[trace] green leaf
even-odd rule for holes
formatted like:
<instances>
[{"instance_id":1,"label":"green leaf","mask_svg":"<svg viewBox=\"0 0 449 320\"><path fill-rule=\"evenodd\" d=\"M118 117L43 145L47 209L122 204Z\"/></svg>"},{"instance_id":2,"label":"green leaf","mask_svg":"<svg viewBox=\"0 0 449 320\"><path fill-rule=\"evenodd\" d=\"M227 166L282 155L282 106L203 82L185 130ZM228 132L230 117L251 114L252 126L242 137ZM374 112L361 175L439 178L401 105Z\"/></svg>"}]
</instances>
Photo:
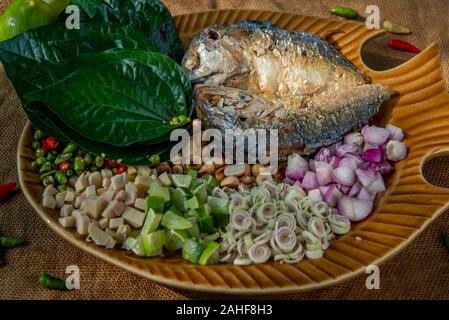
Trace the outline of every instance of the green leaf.
<instances>
[{"instance_id":1,"label":"green leaf","mask_svg":"<svg viewBox=\"0 0 449 320\"><path fill-rule=\"evenodd\" d=\"M71 3L80 7L85 14L92 20L98 21L115 22L119 22L132 27L146 35L149 40L162 52L168 55L176 61L180 62L184 53L183 48L170 13L161 1L148 0L72 0Z\"/></svg>"},{"instance_id":2,"label":"green leaf","mask_svg":"<svg viewBox=\"0 0 449 320\"><path fill-rule=\"evenodd\" d=\"M83 69L73 73L67 77L53 85L26 95L25 99L43 102L69 126L91 140L107 143L116 146L126 146L137 142L141 142L156 138L169 132L176 127L167 122L176 114L175 101L167 84L163 81L149 68L130 60L123 60L93 69Z\"/></svg>"},{"instance_id":3,"label":"green leaf","mask_svg":"<svg viewBox=\"0 0 449 320\"><path fill-rule=\"evenodd\" d=\"M42 75L51 74L50 70L53 65L65 59L85 53L89 53L116 48L138 49L152 51L157 50L143 34L128 26L117 23L94 22L81 23L80 30L68 30L64 24L56 23L27 31L7 41L0 42L0 58L4 65L6 73L13 83L18 95L22 97L30 92L57 81L50 77L42 77Z\"/></svg>"}]
</instances>

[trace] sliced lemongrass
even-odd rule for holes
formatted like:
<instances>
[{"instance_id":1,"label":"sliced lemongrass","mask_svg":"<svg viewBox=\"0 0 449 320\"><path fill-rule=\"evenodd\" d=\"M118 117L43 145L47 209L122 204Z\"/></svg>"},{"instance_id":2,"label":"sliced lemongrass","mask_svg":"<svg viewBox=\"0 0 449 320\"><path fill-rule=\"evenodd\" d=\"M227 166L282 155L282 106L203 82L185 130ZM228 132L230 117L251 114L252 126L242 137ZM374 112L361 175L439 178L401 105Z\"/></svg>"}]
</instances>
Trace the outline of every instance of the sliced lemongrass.
<instances>
[{"instance_id":1,"label":"sliced lemongrass","mask_svg":"<svg viewBox=\"0 0 449 320\"><path fill-rule=\"evenodd\" d=\"M257 209L257 216L260 221L266 223L268 223L269 219L273 218L276 214L276 208L274 204L270 202L266 203L265 203Z\"/></svg>"},{"instance_id":2,"label":"sliced lemongrass","mask_svg":"<svg viewBox=\"0 0 449 320\"><path fill-rule=\"evenodd\" d=\"M328 220L330 223L331 228L334 233L340 235L348 233L350 229L351 225L350 219L345 216L340 215L336 214L333 214L328 217Z\"/></svg>"},{"instance_id":3,"label":"sliced lemongrass","mask_svg":"<svg viewBox=\"0 0 449 320\"><path fill-rule=\"evenodd\" d=\"M228 195L224 190L219 187L215 187L217 188L214 188L212 192L212 196L220 198L223 198L228 199Z\"/></svg>"},{"instance_id":4,"label":"sliced lemongrass","mask_svg":"<svg viewBox=\"0 0 449 320\"><path fill-rule=\"evenodd\" d=\"M297 214L295 213L299 212L299 205L296 203L292 201L284 201L284 204L287 212Z\"/></svg>"},{"instance_id":5,"label":"sliced lemongrass","mask_svg":"<svg viewBox=\"0 0 449 320\"><path fill-rule=\"evenodd\" d=\"M282 251L287 253L292 251L296 245L297 241L297 239L296 235L292 230L287 227L282 227L274 231L274 237L278 248Z\"/></svg>"},{"instance_id":6,"label":"sliced lemongrass","mask_svg":"<svg viewBox=\"0 0 449 320\"><path fill-rule=\"evenodd\" d=\"M265 244L260 244L256 243L249 249L248 254L250 259L255 263L265 263L269 259L271 255L271 251L267 245Z\"/></svg>"},{"instance_id":7,"label":"sliced lemongrass","mask_svg":"<svg viewBox=\"0 0 449 320\"><path fill-rule=\"evenodd\" d=\"M304 240L305 244L307 250L315 250L315 248L321 248L321 242L320 238L319 238L312 233L308 231L303 231L301 235L302 239Z\"/></svg>"},{"instance_id":8,"label":"sliced lemongrass","mask_svg":"<svg viewBox=\"0 0 449 320\"><path fill-rule=\"evenodd\" d=\"M275 260L273 261L283 261L287 259L289 259L289 255L285 254L276 254L273 259Z\"/></svg>"},{"instance_id":9,"label":"sliced lemongrass","mask_svg":"<svg viewBox=\"0 0 449 320\"><path fill-rule=\"evenodd\" d=\"M312 217L309 221L308 225L308 229L317 237L319 238L323 238L326 237L326 232L324 224L322 219L317 217Z\"/></svg>"},{"instance_id":10,"label":"sliced lemongrass","mask_svg":"<svg viewBox=\"0 0 449 320\"><path fill-rule=\"evenodd\" d=\"M229 211L232 212L238 209L241 209L245 210L249 208L249 207L243 196L242 196L238 194L233 194L231 197L231 198L229 206Z\"/></svg>"},{"instance_id":11,"label":"sliced lemongrass","mask_svg":"<svg viewBox=\"0 0 449 320\"><path fill-rule=\"evenodd\" d=\"M290 213L282 213L276 218L276 222L275 229L277 229L281 227L287 227L293 231L295 231L297 226L297 223L294 215Z\"/></svg>"},{"instance_id":12,"label":"sliced lemongrass","mask_svg":"<svg viewBox=\"0 0 449 320\"><path fill-rule=\"evenodd\" d=\"M235 229L241 231L245 230L249 230L252 224L252 219L248 212L242 209L239 209L232 213L231 212L230 220L231 226Z\"/></svg>"},{"instance_id":13,"label":"sliced lemongrass","mask_svg":"<svg viewBox=\"0 0 449 320\"><path fill-rule=\"evenodd\" d=\"M298 224L305 229L308 228L308 224L311 217L311 214L305 211L301 211L296 214L296 219Z\"/></svg>"},{"instance_id":14,"label":"sliced lemongrass","mask_svg":"<svg viewBox=\"0 0 449 320\"><path fill-rule=\"evenodd\" d=\"M317 216L322 217L326 217L329 213L329 207L326 203L321 201L321 202L314 203L311 208L312 213Z\"/></svg>"},{"instance_id":15,"label":"sliced lemongrass","mask_svg":"<svg viewBox=\"0 0 449 320\"><path fill-rule=\"evenodd\" d=\"M319 249L320 250L312 250L314 251L305 250L305 254L307 258L312 259L318 259L323 257L323 250Z\"/></svg>"},{"instance_id":16,"label":"sliced lemongrass","mask_svg":"<svg viewBox=\"0 0 449 320\"><path fill-rule=\"evenodd\" d=\"M244 257L236 257L238 258L234 259L233 264L236 265L248 265L252 264L252 260L250 258Z\"/></svg>"},{"instance_id":17,"label":"sliced lemongrass","mask_svg":"<svg viewBox=\"0 0 449 320\"><path fill-rule=\"evenodd\" d=\"M253 239L253 243L262 244L264 244L270 241L271 237L272 239L273 232L272 230L268 230Z\"/></svg>"},{"instance_id":18,"label":"sliced lemongrass","mask_svg":"<svg viewBox=\"0 0 449 320\"><path fill-rule=\"evenodd\" d=\"M237 250L238 254L242 256L244 255L248 255L248 248L247 248L243 239L242 239L238 241L237 246Z\"/></svg>"}]
</instances>

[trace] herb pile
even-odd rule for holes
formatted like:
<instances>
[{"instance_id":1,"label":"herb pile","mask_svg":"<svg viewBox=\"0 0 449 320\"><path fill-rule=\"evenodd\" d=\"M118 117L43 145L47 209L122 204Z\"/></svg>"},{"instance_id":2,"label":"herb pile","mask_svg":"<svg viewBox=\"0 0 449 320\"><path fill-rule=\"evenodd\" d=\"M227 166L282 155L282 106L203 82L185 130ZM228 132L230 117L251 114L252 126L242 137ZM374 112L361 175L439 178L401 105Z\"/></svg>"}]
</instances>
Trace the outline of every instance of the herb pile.
<instances>
[{"instance_id":1,"label":"herb pile","mask_svg":"<svg viewBox=\"0 0 449 320\"><path fill-rule=\"evenodd\" d=\"M167 141L172 129L189 124L192 111L192 90L188 79L178 64L184 52L170 14L161 2L148 0L109 0L72 0L71 4L77 5L81 10L80 30L66 28L64 13L60 16L58 22L31 29L0 43L0 58L10 79L13 83L32 124L57 140L73 142L81 148L95 155L99 155L112 160L121 160L126 164L149 164L149 158L153 155L159 155L163 160L168 159L171 146Z\"/></svg>"}]
</instances>

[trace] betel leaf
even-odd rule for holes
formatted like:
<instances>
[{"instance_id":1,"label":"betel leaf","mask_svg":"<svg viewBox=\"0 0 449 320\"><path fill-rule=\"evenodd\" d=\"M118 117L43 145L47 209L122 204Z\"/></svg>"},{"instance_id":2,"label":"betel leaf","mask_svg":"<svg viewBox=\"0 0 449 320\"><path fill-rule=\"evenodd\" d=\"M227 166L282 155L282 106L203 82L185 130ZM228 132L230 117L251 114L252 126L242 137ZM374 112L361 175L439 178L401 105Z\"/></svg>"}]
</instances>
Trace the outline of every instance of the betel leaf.
<instances>
[{"instance_id":1,"label":"betel leaf","mask_svg":"<svg viewBox=\"0 0 449 320\"><path fill-rule=\"evenodd\" d=\"M46 113L46 106L40 107L42 106L37 103L30 102L32 103L27 104L27 107L24 107L25 112L29 120L35 128L39 128L41 130L47 135L53 136L59 140L65 141L68 140L65 136L52 121L48 117Z\"/></svg>"},{"instance_id":2,"label":"betel leaf","mask_svg":"<svg viewBox=\"0 0 449 320\"><path fill-rule=\"evenodd\" d=\"M119 22L133 27L147 36L157 48L178 62L180 62L184 53L182 45L177 32L171 15L163 3L157 0L72 0L71 3L80 7L85 14L92 20L111 22Z\"/></svg>"},{"instance_id":3,"label":"betel leaf","mask_svg":"<svg viewBox=\"0 0 449 320\"><path fill-rule=\"evenodd\" d=\"M168 123L175 116L180 115L174 99L167 84L158 77L150 68L131 60L125 59L91 69L82 69L73 73L60 81L43 89L30 93L24 97L29 101L39 101L45 104L69 126L81 134L92 140L118 146L125 146L158 138L177 127Z\"/></svg>"},{"instance_id":4,"label":"betel leaf","mask_svg":"<svg viewBox=\"0 0 449 320\"><path fill-rule=\"evenodd\" d=\"M68 126L56 115L43 104L36 102L31 102L25 106L27 114L36 114L40 116L44 115L46 123L62 136L61 140L72 141L82 149L87 151L95 155L104 155L107 159L114 160L121 159L123 164L128 165L149 165L149 157L154 154L158 154L162 162L170 159L170 150L174 143L166 143L156 144L149 147L139 145L135 145L124 147L117 147L106 144L93 141L86 138ZM29 120L36 126L32 118Z\"/></svg>"},{"instance_id":5,"label":"betel leaf","mask_svg":"<svg viewBox=\"0 0 449 320\"><path fill-rule=\"evenodd\" d=\"M115 48L139 49L149 51L157 51L143 34L128 26L117 23L91 22L81 24L80 30L68 30L64 24L52 24L24 32L8 41L0 42L0 59L3 63L7 74L13 83L18 95L23 98L25 94L40 88L36 86L36 77L40 77L48 71L52 64L56 64L64 59L87 53L102 51ZM48 81L45 85L55 82L50 78L43 78Z\"/></svg>"}]
</instances>

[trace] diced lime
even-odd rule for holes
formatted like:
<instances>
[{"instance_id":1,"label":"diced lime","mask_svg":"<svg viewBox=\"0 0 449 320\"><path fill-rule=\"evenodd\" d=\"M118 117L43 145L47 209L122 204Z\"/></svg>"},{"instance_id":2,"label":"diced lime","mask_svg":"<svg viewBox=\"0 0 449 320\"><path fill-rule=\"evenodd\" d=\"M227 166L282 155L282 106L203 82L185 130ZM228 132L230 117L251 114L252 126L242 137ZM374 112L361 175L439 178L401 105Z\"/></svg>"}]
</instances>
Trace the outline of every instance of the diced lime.
<instances>
[{"instance_id":1,"label":"diced lime","mask_svg":"<svg viewBox=\"0 0 449 320\"><path fill-rule=\"evenodd\" d=\"M194 196L188 200L187 203L188 208L193 209L198 209L200 205L198 200L196 196Z\"/></svg>"},{"instance_id":2,"label":"diced lime","mask_svg":"<svg viewBox=\"0 0 449 320\"><path fill-rule=\"evenodd\" d=\"M183 217L175 214L175 213L168 211L163 216L161 223L162 226L164 226L169 229L182 230L188 229L192 227L192 223Z\"/></svg>"},{"instance_id":3,"label":"diced lime","mask_svg":"<svg viewBox=\"0 0 449 320\"><path fill-rule=\"evenodd\" d=\"M137 239L133 237L127 237L123 243L123 247L127 250L131 250L136 244L137 243Z\"/></svg>"},{"instance_id":4,"label":"diced lime","mask_svg":"<svg viewBox=\"0 0 449 320\"><path fill-rule=\"evenodd\" d=\"M183 215L181 211L179 210L177 206L175 206L172 202L168 207L166 211L170 211L180 216L182 216Z\"/></svg>"},{"instance_id":5,"label":"diced lime","mask_svg":"<svg viewBox=\"0 0 449 320\"><path fill-rule=\"evenodd\" d=\"M213 213L212 216L214 224L217 227L221 227L223 228L227 226L229 222L229 214Z\"/></svg>"},{"instance_id":6,"label":"diced lime","mask_svg":"<svg viewBox=\"0 0 449 320\"><path fill-rule=\"evenodd\" d=\"M219 245L217 242L213 241L208 243L206 247L203 251L199 259L199 264L204 265L214 264L218 263L219 257Z\"/></svg>"},{"instance_id":7,"label":"diced lime","mask_svg":"<svg viewBox=\"0 0 449 320\"><path fill-rule=\"evenodd\" d=\"M200 229L202 233L210 233L214 231L214 222L212 217L210 216L204 216L199 219L199 223Z\"/></svg>"},{"instance_id":8,"label":"diced lime","mask_svg":"<svg viewBox=\"0 0 449 320\"><path fill-rule=\"evenodd\" d=\"M211 215L211 208L206 202L204 205L199 208L198 209L199 215L202 216L207 216Z\"/></svg>"},{"instance_id":9,"label":"diced lime","mask_svg":"<svg viewBox=\"0 0 449 320\"><path fill-rule=\"evenodd\" d=\"M188 207L187 206L187 199L180 189L172 189L171 192L171 198L172 202L181 212L186 211L187 211Z\"/></svg>"},{"instance_id":10,"label":"diced lime","mask_svg":"<svg viewBox=\"0 0 449 320\"><path fill-rule=\"evenodd\" d=\"M142 235L146 235L155 231L156 231L162 219L163 215L164 214L159 214L154 211L153 209L149 209L143 226L141 232Z\"/></svg>"},{"instance_id":11,"label":"diced lime","mask_svg":"<svg viewBox=\"0 0 449 320\"><path fill-rule=\"evenodd\" d=\"M166 202L170 201L170 193L168 188L163 186L158 182L156 181L152 181L150 185L149 192L149 196L155 196L162 197L165 201Z\"/></svg>"},{"instance_id":12,"label":"diced lime","mask_svg":"<svg viewBox=\"0 0 449 320\"><path fill-rule=\"evenodd\" d=\"M199 259L201 255L201 246L198 240L192 239L187 239L184 243L182 250L182 257L187 260L193 263L198 263Z\"/></svg>"},{"instance_id":13,"label":"diced lime","mask_svg":"<svg viewBox=\"0 0 449 320\"><path fill-rule=\"evenodd\" d=\"M211 210L214 214L229 214L229 200L225 198L221 198L213 197L209 196L207 202L210 206Z\"/></svg>"},{"instance_id":14,"label":"diced lime","mask_svg":"<svg viewBox=\"0 0 449 320\"><path fill-rule=\"evenodd\" d=\"M206 203L208 194L207 185L205 184L201 184L199 185L193 189L193 193L197 198L200 205Z\"/></svg>"},{"instance_id":15,"label":"diced lime","mask_svg":"<svg viewBox=\"0 0 449 320\"><path fill-rule=\"evenodd\" d=\"M200 231L197 223L197 219L193 217L188 218L186 219L191 222L192 226L192 227L186 230L189 236L198 239L200 236Z\"/></svg>"},{"instance_id":16,"label":"diced lime","mask_svg":"<svg viewBox=\"0 0 449 320\"><path fill-rule=\"evenodd\" d=\"M159 230L143 236L142 235L143 248L145 256L149 256L160 255L164 246L166 243L167 239L166 230Z\"/></svg>"},{"instance_id":17,"label":"diced lime","mask_svg":"<svg viewBox=\"0 0 449 320\"><path fill-rule=\"evenodd\" d=\"M188 234L186 231L182 230L170 230L168 231L167 232L167 241L165 246L167 250L171 251L175 251L182 248L184 243L188 238Z\"/></svg>"},{"instance_id":18,"label":"diced lime","mask_svg":"<svg viewBox=\"0 0 449 320\"><path fill-rule=\"evenodd\" d=\"M204 181L207 183L208 187L208 191L210 192L216 187L220 184L218 182L213 176L209 175L204 175L206 176L203 176Z\"/></svg>"},{"instance_id":19,"label":"diced lime","mask_svg":"<svg viewBox=\"0 0 449 320\"><path fill-rule=\"evenodd\" d=\"M158 177L161 182L164 186L171 186L172 184L172 182L168 174L166 173L168 172L165 172L163 173Z\"/></svg>"},{"instance_id":20,"label":"diced lime","mask_svg":"<svg viewBox=\"0 0 449 320\"><path fill-rule=\"evenodd\" d=\"M190 188L189 187L192 182L193 178L191 175L183 175L177 174L173 174L172 173L171 178L175 186L179 188L180 187Z\"/></svg>"},{"instance_id":21,"label":"diced lime","mask_svg":"<svg viewBox=\"0 0 449 320\"><path fill-rule=\"evenodd\" d=\"M181 187L177 189L181 191L180 192L187 198L190 198L192 195L191 191L190 190L190 189L182 187Z\"/></svg>"},{"instance_id":22,"label":"diced lime","mask_svg":"<svg viewBox=\"0 0 449 320\"><path fill-rule=\"evenodd\" d=\"M139 236L136 239L136 241L133 247L131 247L131 251L138 256L144 256L144 250L142 238L143 237Z\"/></svg>"},{"instance_id":23,"label":"diced lime","mask_svg":"<svg viewBox=\"0 0 449 320\"><path fill-rule=\"evenodd\" d=\"M200 214L197 210L193 209L189 209L184 215L184 216L186 219L191 218L199 219L200 215Z\"/></svg>"},{"instance_id":24,"label":"diced lime","mask_svg":"<svg viewBox=\"0 0 449 320\"><path fill-rule=\"evenodd\" d=\"M157 212L162 213L164 212L165 200L163 197L159 196L149 195L146 200L147 202L147 209L153 209Z\"/></svg>"},{"instance_id":25,"label":"diced lime","mask_svg":"<svg viewBox=\"0 0 449 320\"><path fill-rule=\"evenodd\" d=\"M196 178L198 174L199 173L195 170L190 169L187 171L187 175L189 175L193 177L194 178Z\"/></svg>"}]
</instances>

